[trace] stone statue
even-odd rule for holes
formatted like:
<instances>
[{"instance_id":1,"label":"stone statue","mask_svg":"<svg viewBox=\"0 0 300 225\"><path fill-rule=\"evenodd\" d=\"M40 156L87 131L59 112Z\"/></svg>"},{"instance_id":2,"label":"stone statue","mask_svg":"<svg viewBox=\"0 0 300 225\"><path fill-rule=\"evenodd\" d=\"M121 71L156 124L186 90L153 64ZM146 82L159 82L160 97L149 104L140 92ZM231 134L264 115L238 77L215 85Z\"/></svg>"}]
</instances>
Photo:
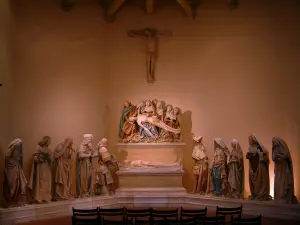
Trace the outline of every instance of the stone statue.
<instances>
[{"instance_id":1,"label":"stone statue","mask_svg":"<svg viewBox=\"0 0 300 225\"><path fill-rule=\"evenodd\" d=\"M8 152L5 155L4 173L3 192L3 202L5 207L9 207L20 206L27 204L27 180L24 174L23 169L23 152L22 145L23 143L21 139L17 138L11 142L8 148Z\"/></svg>"},{"instance_id":2,"label":"stone statue","mask_svg":"<svg viewBox=\"0 0 300 225\"><path fill-rule=\"evenodd\" d=\"M91 196L93 191L91 186L92 184L91 179L92 181L92 167L91 158L94 153L94 150L92 145L93 135L91 134L84 134L83 139L84 139L80 146L78 151L77 154L77 166L76 164L77 170L77 195L81 197L84 197Z\"/></svg>"},{"instance_id":3,"label":"stone statue","mask_svg":"<svg viewBox=\"0 0 300 225\"><path fill-rule=\"evenodd\" d=\"M108 142L106 138L102 138L100 142L99 142L97 146L99 157L98 166L96 174L96 179L95 184L98 191L101 187L102 188L101 192L105 195L113 195L114 193L112 187L112 186L114 182L111 170L111 166L112 167L117 165L116 158L109 153L107 148L108 144Z\"/></svg>"},{"instance_id":4,"label":"stone statue","mask_svg":"<svg viewBox=\"0 0 300 225\"><path fill-rule=\"evenodd\" d=\"M214 156L213 163L211 171L211 180L213 184L213 194L217 196L227 196L228 192L228 176L227 159L229 152L228 148L223 140L219 138L215 138L214 141Z\"/></svg>"},{"instance_id":5,"label":"stone statue","mask_svg":"<svg viewBox=\"0 0 300 225\"><path fill-rule=\"evenodd\" d=\"M29 188L31 191L32 200L37 201L35 202L41 203L45 202L47 203L51 202L52 198L51 190L52 186L51 163L52 165L52 153L49 147L52 139L48 136L44 136L42 140L38 142L37 149L33 156L33 160L31 172L29 183Z\"/></svg>"},{"instance_id":6,"label":"stone statue","mask_svg":"<svg viewBox=\"0 0 300 225\"><path fill-rule=\"evenodd\" d=\"M67 138L55 148L53 155L54 159L53 164L53 198L56 200L66 200L70 198L71 192L71 187L73 182L72 177L72 169L77 169L72 167L72 157L75 153L75 151L72 147L73 143L73 139L71 138Z\"/></svg>"},{"instance_id":7,"label":"stone statue","mask_svg":"<svg viewBox=\"0 0 300 225\"><path fill-rule=\"evenodd\" d=\"M269 160L268 153L260 143L254 134L249 135L249 149L246 157L249 161L249 181L251 196L249 196L249 199L254 200L272 200L271 196L269 195L270 191L269 170Z\"/></svg>"},{"instance_id":8,"label":"stone statue","mask_svg":"<svg viewBox=\"0 0 300 225\"><path fill-rule=\"evenodd\" d=\"M181 140L181 112L179 108L168 105L165 110L163 102L156 99L149 101L151 100L142 101L134 107L130 102L125 102L123 112L120 120L119 137L123 142L134 142L132 143L141 142L175 142Z\"/></svg>"},{"instance_id":9,"label":"stone statue","mask_svg":"<svg viewBox=\"0 0 300 225\"><path fill-rule=\"evenodd\" d=\"M155 77L154 73L155 69L155 64L157 56L157 49L158 37L168 35L168 36L172 35L172 32L168 31L160 31L155 29L145 28L146 29L128 31L128 36L131 37L138 37L143 38L146 42L146 56L147 76L147 82L150 83L154 83L155 81Z\"/></svg>"},{"instance_id":10,"label":"stone statue","mask_svg":"<svg viewBox=\"0 0 300 225\"><path fill-rule=\"evenodd\" d=\"M206 194L208 190L208 158L206 154L206 149L202 141L202 136L197 137L193 136L193 139L195 143L193 148L192 157L195 163L193 170L194 177L195 179L194 184L193 193Z\"/></svg>"},{"instance_id":11,"label":"stone statue","mask_svg":"<svg viewBox=\"0 0 300 225\"><path fill-rule=\"evenodd\" d=\"M230 190L229 191L230 197L235 198L243 198L244 182L244 170L243 153L239 143L237 139L233 139L231 143L232 149L228 158L228 170L229 168L228 175L228 181Z\"/></svg>"},{"instance_id":12,"label":"stone statue","mask_svg":"<svg viewBox=\"0 0 300 225\"><path fill-rule=\"evenodd\" d=\"M137 131L137 125L134 121L130 121L129 118L135 116L136 114L136 107L129 102L130 101L125 101L123 106L123 110L122 115L120 120L119 133L119 138L121 138L122 140L129 141L136 137Z\"/></svg>"},{"instance_id":13,"label":"stone statue","mask_svg":"<svg viewBox=\"0 0 300 225\"><path fill-rule=\"evenodd\" d=\"M278 137L274 137L272 140L272 158L275 164L275 168L274 191L274 200L283 203L294 204L298 203L296 196L294 194L294 187L293 166L292 161L288 145L284 140Z\"/></svg>"},{"instance_id":14,"label":"stone statue","mask_svg":"<svg viewBox=\"0 0 300 225\"><path fill-rule=\"evenodd\" d=\"M132 121L136 120L136 121L139 126L139 134L138 134L140 139L149 138L157 139L158 137L158 131L157 127L153 124L155 119L157 118L155 115L156 111L154 106L152 102L150 100L146 100L146 101L142 103L144 105L139 106L141 110L141 114L138 114L137 117L131 117L130 120Z\"/></svg>"},{"instance_id":15,"label":"stone statue","mask_svg":"<svg viewBox=\"0 0 300 225\"><path fill-rule=\"evenodd\" d=\"M156 162L141 160L136 160L132 161L128 160L124 160L124 161L123 165L121 165L122 167L135 168L162 168L177 167L181 166L180 162L172 163L169 164L165 163Z\"/></svg>"}]
</instances>

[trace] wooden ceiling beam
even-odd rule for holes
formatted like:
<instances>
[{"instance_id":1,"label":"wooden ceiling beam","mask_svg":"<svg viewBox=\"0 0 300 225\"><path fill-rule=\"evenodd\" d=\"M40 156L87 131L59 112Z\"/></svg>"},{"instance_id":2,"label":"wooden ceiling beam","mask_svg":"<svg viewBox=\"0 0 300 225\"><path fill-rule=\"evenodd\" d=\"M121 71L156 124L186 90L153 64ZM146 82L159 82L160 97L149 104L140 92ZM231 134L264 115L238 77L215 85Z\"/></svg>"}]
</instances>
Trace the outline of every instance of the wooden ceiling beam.
<instances>
[{"instance_id":1,"label":"wooden ceiling beam","mask_svg":"<svg viewBox=\"0 0 300 225\"><path fill-rule=\"evenodd\" d=\"M194 18L194 13L192 8L190 4L185 0L176 0L178 4L182 7L188 17L193 18Z\"/></svg>"},{"instance_id":2,"label":"wooden ceiling beam","mask_svg":"<svg viewBox=\"0 0 300 225\"><path fill-rule=\"evenodd\" d=\"M152 14L154 11L154 0L146 0L146 11L148 14Z\"/></svg>"},{"instance_id":3,"label":"wooden ceiling beam","mask_svg":"<svg viewBox=\"0 0 300 225\"><path fill-rule=\"evenodd\" d=\"M114 15L120 7L124 4L126 0L115 0L110 6L107 12L108 15Z\"/></svg>"}]
</instances>

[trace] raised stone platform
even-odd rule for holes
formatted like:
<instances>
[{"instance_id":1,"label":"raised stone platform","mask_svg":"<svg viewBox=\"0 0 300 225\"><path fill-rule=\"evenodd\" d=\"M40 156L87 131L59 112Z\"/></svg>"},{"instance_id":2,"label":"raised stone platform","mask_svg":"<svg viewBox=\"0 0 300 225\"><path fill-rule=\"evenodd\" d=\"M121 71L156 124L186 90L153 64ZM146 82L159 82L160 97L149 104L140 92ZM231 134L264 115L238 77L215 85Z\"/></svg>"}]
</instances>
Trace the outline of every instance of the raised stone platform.
<instances>
[{"instance_id":1,"label":"raised stone platform","mask_svg":"<svg viewBox=\"0 0 300 225\"><path fill-rule=\"evenodd\" d=\"M120 158L117 159L121 161L125 159L133 161L134 160L145 160L154 162L167 163L173 163L183 158L183 150L186 144L180 141L179 143L120 143L116 144L117 149L120 154Z\"/></svg>"},{"instance_id":2,"label":"raised stone platform","mask_svg":"<svg viewBox=\"0 0 300 225\"><path fill-rule=\"evenodd\" d=\"M119 197L130 197L149 196L153 197L160 196L185 196L186 194L186 189L182 187L175 187L173 188L120 188L116 190L116 196Z\"/></svg>"},{"instance_id":3,"label":"raised stone platform","mask_svg":"<svg viewBox=\"0 0 300 225\"><path fill-rule=\"evenodd\" d=\"M165 187L170 188L183 187L182 182L182 176L184 175L184 171L153 171L149 170L151 171L117 171L116 174L119 178L119 188L163 188Z\"/></svg>"},{"instance_id":4,"label":"raised stone platform","mask_svg":"<svg viewBox=\"0 0 300 225\"><path fill-rule=\"evenodd\" d=\"M123 168L116 172L119 182L119 187L116 191L116 196L124 196L149 195L167 195L170 193L179 195L187 193L184 187L183 189L182 179L184 172L181 165L174 165L174 163L179 161L182 157L182 151L185 146L185 143L119 143L117 146L119 152L125 156L125 158L119 161L123 161L124 159L132 161L139 160L145 160L150 162L159 163L164 166L151 167L146 166Z\"/></svg>"},{"instance_id":5,"label":"raised stone platform","mask_svg":"<svg viewBox=\"0 0 300 225\"><path fill-rule=\"evenodd\" d=\"M235 207L243 205L243 214L252 215L261 215L268 218L275 218L300 221L300 204L293 205L281 204L277 204L273 201L261 202L263 201L240 200L228 199L204 196L185 194L176 195L174 194L166 194L166 190L162 190L161 195L156 195L152 196L141 191L138 195L138 189L135 195L119 196L106 197L104 196L97 196L90 198L77 199L50 203L49 204L31 205L24 207L4 209L0 209L0 225L12 225L31 221L40 220L58 217L70 216L72 213L72 207L77 208L86 208L101 207L105 208L122 207L173 207L202 208L207 207L211 210L215 210L216 206L227 207Z\"/></svg>"}]
</instances>

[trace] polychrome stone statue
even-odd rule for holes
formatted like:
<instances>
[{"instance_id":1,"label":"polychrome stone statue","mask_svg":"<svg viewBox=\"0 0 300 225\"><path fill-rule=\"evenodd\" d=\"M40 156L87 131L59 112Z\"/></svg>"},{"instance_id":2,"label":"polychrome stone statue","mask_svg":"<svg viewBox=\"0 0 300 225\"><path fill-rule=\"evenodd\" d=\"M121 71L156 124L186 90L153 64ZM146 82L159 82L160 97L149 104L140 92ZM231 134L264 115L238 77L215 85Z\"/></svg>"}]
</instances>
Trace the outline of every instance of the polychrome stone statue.
<instances>
[{"instance_id":1,"label":"polychrome stone statue","mask_svg":"<svg viewBox=\"0 0 300 225\"><path fill-rule=\"evenodd\" d=\"M243 198L244 182L244 168L243 153L240 145L238 141L239 140L233 139L231 142L231 146L232 148L228 158L228 175L229 193L230 197L235 198Z\"/></svg>"},{"instance_id":2,"label":"polychrome stone statue","mask_svg":"<svg viewBox=\"0 0 300 225\"><path fill-rule=\"evenodd\" d=\"M271 200L270 191L269 165L269 158L268 153L265 149L260 143L254 134L249 135L249 148L246 157L249 161L249 181L251 196L249 196L249 199L254 200Z\"/></svg>"},{"instance_id":3,"label":"polychrome stone statue","mask_svg":"<svg viewBox=\"0 0 300 225\"><path fill-rule=\"evenodd\" d=\"M33 155L33 159L30 178L29 183L29 189L31 190L31 194L32 200L42 204L44 202L49 203L52 199L52 195L51 191L52 185L52 175L51 171L52 167L52 153L49 147L52 139L48 136L44 136L41 141L38 142L37 150Z\"/></svg>"},{"instance_id":4,"label":"polychrome stone statue","mask_svg":"<svg viewBox=\"0 0 300 225\"><path fill-rule=\"evenodd\" d=\"M275 168L274 173L275 171L274 188L274 200L283 203L294 204L298 203L296 196L294 194L294 183L293 166L289 148L286 142L282 139L278 137L274 137L272 140L272 158L275 164Z\"/></svg>"},{"instance_id":5,"label":"polychrome stone statue","mask_svg":"<svg viewBox=\"0 0 300 225\"><path fill-rule=\"evenodd\" d=\"M9 207L22 206L27 204L27 180L24 174L23 169L23 142L20 138L16 138L11 142L5 155L4 171L3 194L3 202L5 207Z\"/></svg>"},{"instance_id":6,"label":"polychrome stone statue","mask_svg":"<svg viewBox=\"0 0 300 225\"><path fill-rule=\"evenodd\" d=\"M206 149L202 141L202 136L197 137L193 136L194 144L193 152L192 153L192 157L194 161L193 174L195 179L194 180L194 184L193 193L198 193L202 195L206 194L208 190L208 170L209 172L208 163L208 158L206 154Z\"/></svg>"}]
</instances>

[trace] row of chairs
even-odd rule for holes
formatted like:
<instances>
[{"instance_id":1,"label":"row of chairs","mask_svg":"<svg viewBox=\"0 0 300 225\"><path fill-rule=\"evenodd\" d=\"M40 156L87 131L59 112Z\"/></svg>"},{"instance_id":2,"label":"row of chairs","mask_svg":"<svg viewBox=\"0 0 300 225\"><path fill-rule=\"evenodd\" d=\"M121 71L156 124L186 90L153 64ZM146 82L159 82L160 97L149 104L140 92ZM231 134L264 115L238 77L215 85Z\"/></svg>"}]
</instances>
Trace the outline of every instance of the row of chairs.
<instances>
[{"instance_id":1,"label":"row of chairs","mask_svg":"<svg viewBox=\"0 0 300 225\"><path fill-rule=\"evenodd\" d=\"M207 216L207 208L201 209L185 209L181 207L180 209L171 209L165 210L149 208L147 209L140 209L116 208L104 209L106 208L84 209L75 209L73 208L72 225L77 225L88 224L95 225L102 224L100 225L109 224L149 224L154 225L159 224L168 225L189 224L187 225L196 224L226 224L226 217L231 219L228 222L232 224L236 224L261 225L261 216L253 218L242 218L242 206L234 208L229 208L217 207L215 216Z\"/></svg>"}]
</instances>

